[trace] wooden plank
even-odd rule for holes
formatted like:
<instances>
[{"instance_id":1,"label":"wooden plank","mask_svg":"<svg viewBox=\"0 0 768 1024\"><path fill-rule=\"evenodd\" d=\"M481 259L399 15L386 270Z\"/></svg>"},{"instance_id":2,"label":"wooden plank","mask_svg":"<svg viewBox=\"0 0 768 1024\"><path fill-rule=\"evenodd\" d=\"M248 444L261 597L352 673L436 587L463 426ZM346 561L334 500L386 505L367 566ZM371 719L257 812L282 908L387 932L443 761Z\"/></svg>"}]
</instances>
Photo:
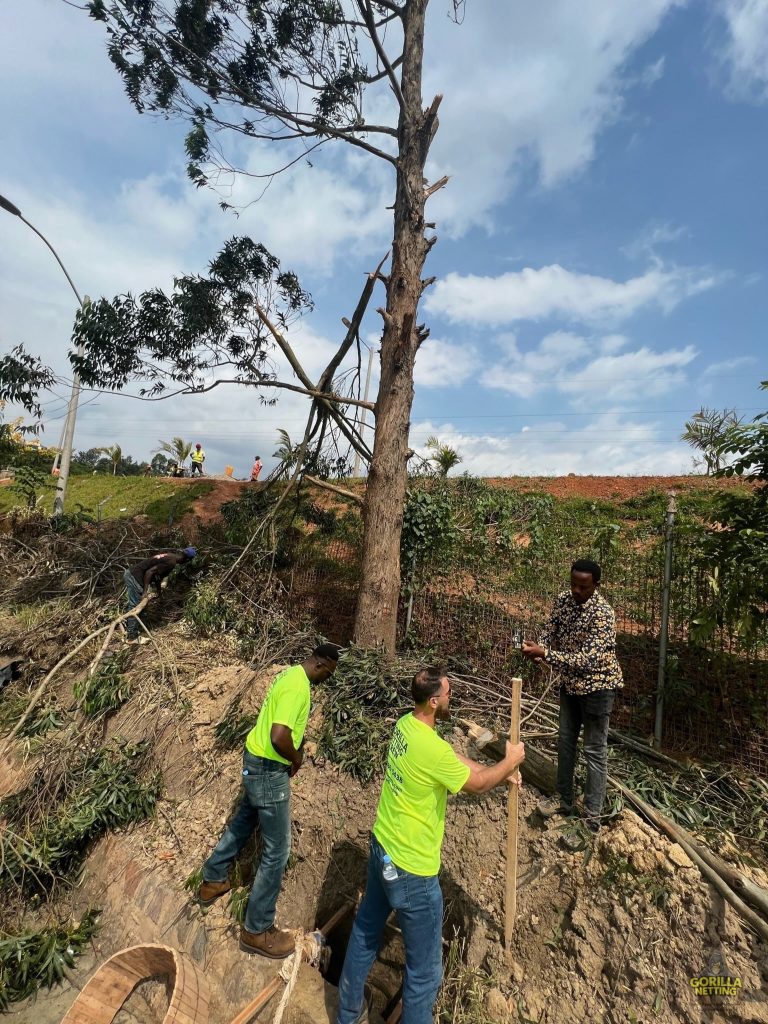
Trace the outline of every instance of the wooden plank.
<instances>
[{"instance_id":1,"label":"wooden plank","mask_svg":"<svg viewBox=\"0 0 768 1024\"><path fill-rule=\"evenodd\" d=\"M516 911L518 824L518 809L519 787L511 781L508 785L508 815L505 905L505 947L509 949L515 922ZM520 740L520 713L522 682L521 678L513 678L511 682L512 686L512 696L509 741L516 745Z\"/></svg>"}]
</instances>

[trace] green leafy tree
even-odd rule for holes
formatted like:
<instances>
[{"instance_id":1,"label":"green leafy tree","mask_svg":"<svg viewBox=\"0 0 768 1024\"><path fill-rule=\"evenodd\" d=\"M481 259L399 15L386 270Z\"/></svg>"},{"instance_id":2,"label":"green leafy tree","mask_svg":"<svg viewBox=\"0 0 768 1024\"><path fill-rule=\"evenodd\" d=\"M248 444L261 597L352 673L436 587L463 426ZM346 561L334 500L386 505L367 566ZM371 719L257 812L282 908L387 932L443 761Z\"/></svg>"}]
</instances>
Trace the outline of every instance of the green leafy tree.
<instances>
[{"instance_id":1,"label":"green leafy tree","mask_svg":"<svg viewBox=\"0 0 768 1024\"><path fill-rule=\"evenodd\" d=\"M294 275L282 270L276 259L250 239L231 239L205 278L180 277L171 296L158 290L94 303L78 315L74 341L83 345L83 359L71 358L86 383L118 389L133 380L147 381L149 396L157 396L171 382L181 391L200 392L223 381L210 382L210 371L233 371L227 379L250 386L292 388L313 398L306 436L324 436L327 420L370 464L355 637L359 644L394 649L399 580L400 534L407 482L408 437L416 353L429 332L417 322L419 301L429 282L421 274L434 241L425 203L448 179L427 183L425 167L438 122L439 95L425 105L421 96L427 0L360 0L347 4L324 0L92 0L87 6L92 17L106 26L109 55L136 110L186 120L188 175L197 186L215 182L219 168L236 169L244 140L268 140L284 149L279 162L288 165L320 146L339 141L383 162L394 175L392 259L387 271L370 274L339 350L317 382L311 381L283 334L284 323L311 304ZM333 376L355 340L372 291L383 283L380 388L373 408L376 424L373 451L338 407L344 403L333 391ZM276 380L268 361L268 344L281 348L300 384ZM395 112L379 124L366 115L367 108ZM464 0L447 0L456 21Z\"/></svg>"},{"instance_id":2,"label":"green leafy tree","mask_svg":"<svg viewBox=\"0 0 768 1024\"><path fill-rule=\"evenodd\" d=\"M91 470L95 469L103 453L103 449L95 447L87 450L78 452L73 461L75 463L87 469Z\"/></svg>"},{"instance_id":3,"label":"green leafy tree","mask_svg":"<svg viewBox=\"0 0 768 1024\"><path fill-rule=\"evenodd\" d=\"M38 491L42 491L46 488L53 487L50 474L43 470L28 464L19 466L15 472L14 481L10 489L22 497L27 508L35 508L38 501Z\"/></svg>"},{"instance_id":4,"label":"green leafy tree","mask_svg":"<svg viewBox=\"0 0 768 1024\"><path fill-rule=\"evenodd\" d=\"M768 411L758 415L752 422L735 424L726 431L717 448L717 458L728 463L715 474L721 477L740 477L756 486L744 492L730 490L718 493L713 514L716 525L705 534L702 564L706 567L710 589L710 599L694 618L694 635L701 638L711 635L718 626L724 625L734 630L746 640L751 641L765 629L768 616ZM763 381L760 388L768 390L768 381Z\"/></svg>"},{"instance_id":5,"label":"green leafy tree","mask_svg":"<svg viewBox=\"0 0 768 1024\"><path fill-rule=\"evenodd\" d=\"M153 457L150 464L153 472L159 475L164 475L168 473L171 460L164 454L160 452L156 452Z\"/></svg>"},{"instance_id":6,"label":"green leafy tree","mask_svg":"<svg viewBox=\"0 0 768 1024\"><path fill-rule=\"evenodd\" d=\"M14 403L22 406L27 411L33 413L38 420L41 414L41 409L38 398L40 392L53 386L54 378L50 369L42 364L40 360L26 353L22 346L17 346L8 354L0 357L0 401ZM25 427L24 431L34 431L35 427Z\"/></svg>"},{"instance_id":7,"label":"green leafy tree","mask_svg":"<svg viewBox=\"0 0 768 1024\"><path fill-rule=\"evenodd\" d=\"M433 463L441 477L446 478L450 470L463 461L457 450L446 444L441 444L435 436L432 436L427 439L425 447L433 453L428 457L428 461Z\"/></svg>"},{"instance_id":8,"label":"green leafy tree","mask_svg":"<svg viewBox=\"0 0 768 1024\"><path fill-rule=\"evenodd\" d=\"M724 467L723 460L725 456L723 449L732 429L739 426L742 421L733 409L718 410L702 407L686 424L680 438L702 454L694 457L694 467L703 466L707 475L718 474Z\"/></svg>"},{"instance_id":9,"label":"green leafy tree","mask_svg":"<svg viewBox=\"0 0 768 1024\"><path fill-rule=\"evenodd\" d=\"M190 456L193 446L192 442L187 442L179 437L174 437L170 442L166 441L160 441L156 453L164 453L170 456L172 461L176 463L179 467L183 466L187 458Z\"/></svg>"}]
</instances>

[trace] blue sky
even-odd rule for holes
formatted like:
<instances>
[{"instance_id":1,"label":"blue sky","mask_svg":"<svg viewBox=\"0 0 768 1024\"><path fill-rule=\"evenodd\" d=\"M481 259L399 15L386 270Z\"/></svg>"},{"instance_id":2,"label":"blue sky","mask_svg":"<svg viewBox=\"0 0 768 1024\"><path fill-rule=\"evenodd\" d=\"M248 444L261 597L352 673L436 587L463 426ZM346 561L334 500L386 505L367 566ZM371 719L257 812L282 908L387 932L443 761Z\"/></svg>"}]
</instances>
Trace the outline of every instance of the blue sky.
<instances>
[{"instance_id":1,"label":"blue sky","mask_svg":"<svg viewBox=\"0 0 768 1024\"><path fill-rule=\"evenodd\" d=\"M426 271L438 277L422 308L432 333L417 359L411 443L417 450L431 433L460 450L464 469L479 475L686 472L692 467L690 449L676 440L685 419L703 405L736 407L747 417L765 405L757 383L766 376L766 179L768 175L768 0L612 0L550 0L534 5L517 0L469 0L461 27L447 20L445 0L431 0L424 97L443 91L441 122L428 169L432 181L448 172L452 181L429 202L439 237ZM311 376L319 373L341 335L340 318L353 309L363 278L389 247L392 183L388 167L344 147L327 147L274 181L259 203L252 182L223 183L226 196L245 206L239 220L219 212L216 194L195 190L184 176L183 125L136 114L105 54L103 29L60 0L6 0L0 8L0 188L56 246L82 292L95 296L169 284L176 273L202 270L228 236L246 233L268 245L314 295L317 310L297 327L293 340ZM76 448L117 442L136 458L147 458L159 439L178 434L204 443L214 473L231 463L242 476L257 452L270 464L280 426L299 434L307 407L293 395L265 409L254 391L221 390L151 406L122 397L85 395L76 435ZM15 219L0 217L0 342L4 350L21 341L65 373L73 304L64 278L39 240ZM65 387L47 399L45 440L55 443L61 428ZM264 168L264 152L253 146L237 154L251 169ZM365 323L365 339L374 346L381 326L373 310ZM369 97L375 112L390 109L385 91Z\"/></svg>"}]
</instances>

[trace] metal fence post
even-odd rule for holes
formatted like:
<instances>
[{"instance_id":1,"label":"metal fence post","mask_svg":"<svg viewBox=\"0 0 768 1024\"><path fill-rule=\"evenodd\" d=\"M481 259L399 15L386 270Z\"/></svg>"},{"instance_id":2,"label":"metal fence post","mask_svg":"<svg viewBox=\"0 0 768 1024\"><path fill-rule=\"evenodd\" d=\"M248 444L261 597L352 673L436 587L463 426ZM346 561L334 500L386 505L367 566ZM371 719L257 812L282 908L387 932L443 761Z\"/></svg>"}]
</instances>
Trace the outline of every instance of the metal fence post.
<instances>
[{"instance_id":1,"label":"metal fence post","mask_svg":"<svg viewBox=\"0 0 768 1024\"><path fill-rule=\"evenodd\" d=\"M669 623L669 613L672 566L674 523L676 511L676 501L674 493L670 493L665 520L664 538L665 542L665 553L660 630L656 702L656 711L654 733L655 746L660 749L662 740L667 654Z\"/></svg>"}]
</instances>

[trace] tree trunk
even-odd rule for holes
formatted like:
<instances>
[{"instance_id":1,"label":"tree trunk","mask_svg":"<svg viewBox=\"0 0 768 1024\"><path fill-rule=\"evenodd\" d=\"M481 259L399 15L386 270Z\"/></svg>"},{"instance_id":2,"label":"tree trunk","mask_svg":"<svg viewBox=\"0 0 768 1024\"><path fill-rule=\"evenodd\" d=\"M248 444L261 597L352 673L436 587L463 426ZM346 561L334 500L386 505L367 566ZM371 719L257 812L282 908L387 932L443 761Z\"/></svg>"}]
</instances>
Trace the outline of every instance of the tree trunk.
<instances>
[{"instance_id":1,"label":"tree trunk","mask_svg":"<svg viewBox=\"0 0 768 1024\"><path fill-rule=\"evenodd\" d=\"M403 99L398 128L398 159L391 272L387 283L387 299L381 348L381 380L374 413L376 428L364 508L364 532L360 583L354 633L355 641L364 647L383 646L389 653L394 653L400 581L400 541L407 482L408 437L413 396L413 372L416 353L424 334L417 329L416 317L423 286L420 276L432 242L425 237L424 209L425 205L424 166L437 123L437 101L425 113L422 108L421 89L425 17L428 0L413 0L406 5L401 88Z\"/></svg>"}]
</instances>

